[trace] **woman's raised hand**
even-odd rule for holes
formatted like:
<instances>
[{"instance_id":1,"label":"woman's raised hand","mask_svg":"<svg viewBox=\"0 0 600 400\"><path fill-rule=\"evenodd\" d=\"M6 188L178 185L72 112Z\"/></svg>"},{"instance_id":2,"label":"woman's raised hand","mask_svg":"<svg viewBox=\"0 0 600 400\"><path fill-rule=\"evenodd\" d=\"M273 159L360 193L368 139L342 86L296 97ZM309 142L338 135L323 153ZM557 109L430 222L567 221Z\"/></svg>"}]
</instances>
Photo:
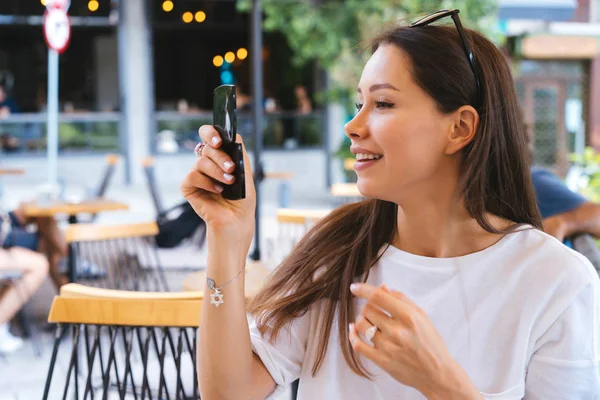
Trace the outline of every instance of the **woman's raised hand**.
<instances>
[{"instance_id":1,"label":"woman's raised hand","mask_svg":"<svg viewBox=\"0 0 600 400\"><path fill-rule=\"evenodd\" d=\"M221 193L225 185L233 183L235 166L232 160L221 148L222 141L216 130L210 125L204 125L199 130L199 136L205 145L199 157L181 185L181 192L199 216L206 222L208 230L215 232L227 234L229 238L247 239L248 244L251 240L254 232L254 224L256 201L256 197L251 167L244 145L243 150L245 173L246 199L232 201L222 198ZM243 144L241 136L237 135L236 141Z\"/></svg>"}]
</instances>

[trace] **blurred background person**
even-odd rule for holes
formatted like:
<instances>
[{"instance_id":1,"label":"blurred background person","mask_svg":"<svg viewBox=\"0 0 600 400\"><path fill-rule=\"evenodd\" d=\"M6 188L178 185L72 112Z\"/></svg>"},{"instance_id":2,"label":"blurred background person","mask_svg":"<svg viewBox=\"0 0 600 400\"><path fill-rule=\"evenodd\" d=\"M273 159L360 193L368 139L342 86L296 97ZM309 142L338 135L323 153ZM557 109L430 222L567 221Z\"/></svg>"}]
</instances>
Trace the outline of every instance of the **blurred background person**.
<instances>
[{"instance_id":1,"label":"blurred background person","mask_svg":"<svg viewBox=\"0 0 600 400\"><path fill-rule=\"evenodd\" d=\"M9 322L14 317L41 285L45 279L49 269L48 262L46 258L41 254L25 248L18 247L14 247L10 249L0 249L0 277L5 273L13 271L22 274L21 278L17 280L14 284L5 286L0 286L0 354L6 354L11 353L19 349L23 344L23 339L12 335L9 328Z\"/></svg>"},{"instance_id":2,"label":"blurred background person","mask_svg":"<svg viewBox=\"0 0 600 400\"><path fill-rule=\"evenodd\" d=\"M307 92L306 88L302 85L296 85L294 91L296 99L297 105L297 109L296 109L298 113L304 115L308 114L312 112L312 104Z\"/></svg>"},{"instance_id":3,"label":"blurred background person","mask_svg":"<svg viewBox=\"0 0 600 400\"><path fill-rule=\"evenodd\" d=\"M49 266L49 270L50 276L57 291L59 290L62 285L68 283L68 279L60 270L61 262L67 254L67 244L63 233L58 226L57 221L52 217L26 218L22 205L7 214L10 219L10 229L6 234L2 247L6 249L19 248L24 248L35 252L39 252L46 256ZM32 232L26 227L32 223L35 227L36 231Z\"/></svg>"},{"instance_id":4,"label":"blurred background person","mask_svg":"<svg viewBox=\"0 0 600 400\"><path fill-rule=\"evenodd\" d=\"M544 231L562 241L580 233L587 233L600 239L600 205L590 201L581 195L569 189L559 177L546 169L535 167L531 167L531 174L539 209L542 215Z\"/></svg>"},{"instance_id":5,"label":"blurred background person","mask_svg":"<svg viewBox=\"0 0 600 400\"><path fill-rule=\"evenodd\" d=\"M19 109L15 100L9 97L7 85L4 81L0 81L0 117L7 117L11 114L18 113Z\"/></svg>"}]
</instances>

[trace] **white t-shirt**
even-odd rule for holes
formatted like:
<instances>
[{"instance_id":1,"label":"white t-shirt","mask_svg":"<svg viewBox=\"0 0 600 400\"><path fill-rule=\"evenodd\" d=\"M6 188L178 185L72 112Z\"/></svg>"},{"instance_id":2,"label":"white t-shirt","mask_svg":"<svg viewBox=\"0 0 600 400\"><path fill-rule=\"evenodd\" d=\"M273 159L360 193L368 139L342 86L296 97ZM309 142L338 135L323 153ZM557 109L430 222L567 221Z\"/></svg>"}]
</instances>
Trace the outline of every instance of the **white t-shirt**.
<instances>
[{"instance_id":1,"label":"white t-shirt","mask_svg":"<svg viewBox=\"0 0 600 400\"><path fill-rule=\"evenodd\" d=\"M598 275L586 259L543 232L533 229L526 229L507 235L488 249L456 258L432 258L414 255L389 246L379 261L371 270L368 283L378 286L382 283L405 294L425 311L442 336L451 354L467 373L473 383L487 399L545 399L584 400L600 399L600 291ZM306 314L287 325L272 344L252 325L250 330L253 350L261 359L280 389L300 377L299 400L329 399L403 399L408 400L425 398L419 392L398 382L364 357L364 366L376 376L373 381L356 375L348 366L341 351L336 318L324 362L315 377L311 371L317 354L319 337L317 330L322 314L322 303L316 303ZM355 298L357 314L363 308L364 300Z\"/></svg>"}]
</instances>

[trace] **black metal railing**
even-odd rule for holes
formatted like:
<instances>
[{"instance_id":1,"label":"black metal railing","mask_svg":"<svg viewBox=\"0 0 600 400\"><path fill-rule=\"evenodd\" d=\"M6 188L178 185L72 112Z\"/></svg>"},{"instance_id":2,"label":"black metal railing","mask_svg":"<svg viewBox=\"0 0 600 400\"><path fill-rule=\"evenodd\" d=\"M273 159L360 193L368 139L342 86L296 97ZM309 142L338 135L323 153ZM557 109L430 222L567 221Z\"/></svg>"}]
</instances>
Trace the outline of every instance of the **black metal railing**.
<instances>
[{"instance_id":1,"label":"black metal railing","mask_svg":"<svg viewBox=\"0 0 600 400\"><path fill-rule=\"evenodd\" d=\"M59 113L59 151L73 153L106 152L120 152L119 125L121 116L120 112L85 112L81 113ZM270 149L318 148L324 146L325 134L323 112L319 110L308 114L300 114L293 112L266 113L263 131L263 148ZM198 140L198 128L203 125L212 123L212 112L184 113L159 111L155 113L156 132L151 142L156 153L176 153L180 151L189 151L194 148ZM0 151L8 153L44 154L47 147L47 115L43 113L14 114L0 120ZM238 115L238 131L243 137L247 148L253 148L253 122L251 113L241 112Z\"/></svg>"},{"instance_id":2,"label":"black metal railing","mask_svg":"<svg viewBox=\"0 0 600 400\"><path fill-rule=\"evenodd\" d=\"M59 113L59 150L73 152L118 152L120 146L118 129L120 114L115 112L89 112L84 113ZM43 113L24 113L22 114L14 114L0 120L0 149L6 153L45 153L47 145L47 115Z\"/></svg>"},{"instance_id":3,"label":"black metal railing","mask_svg":"<svg viewBox=\"0 0 600 400\"><path fill-rule=\"evenodd\" d=\"M316 148L323 146L325 134L323 112L319 110L306 114L291 112L266 113L263 128L263 148L268 149ZM156 112L157 132L155 149L157 153L165 153L192 150L198 141L198 127L212 124L212 113L208 112L184 114L173 112ZM253 145L253 125L252 114L248 112L238 112L237 125L238 133L243 137L246 148L251 149Z\"/></svg>"}]
</instances>

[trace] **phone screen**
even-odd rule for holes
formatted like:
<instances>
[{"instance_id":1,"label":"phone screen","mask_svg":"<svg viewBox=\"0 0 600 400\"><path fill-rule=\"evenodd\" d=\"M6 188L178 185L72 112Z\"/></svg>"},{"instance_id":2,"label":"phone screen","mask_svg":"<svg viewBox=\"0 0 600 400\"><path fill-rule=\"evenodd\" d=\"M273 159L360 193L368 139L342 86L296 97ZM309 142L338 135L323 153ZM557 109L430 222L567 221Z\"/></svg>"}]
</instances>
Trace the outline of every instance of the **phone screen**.
<instances>
[{"instance_id":1,"label":"phone screen","mask_svg":"<svg viewBox=\"0 0 600 400\"><path fill-rule=\"evenodd\" d=\"M214 90L213 97L213 123L216 129L219 133L224 143L230 143L235 142L235 134L237 130L236 90L234 85L221 85Z\"/></svg>"}]
</instances>

